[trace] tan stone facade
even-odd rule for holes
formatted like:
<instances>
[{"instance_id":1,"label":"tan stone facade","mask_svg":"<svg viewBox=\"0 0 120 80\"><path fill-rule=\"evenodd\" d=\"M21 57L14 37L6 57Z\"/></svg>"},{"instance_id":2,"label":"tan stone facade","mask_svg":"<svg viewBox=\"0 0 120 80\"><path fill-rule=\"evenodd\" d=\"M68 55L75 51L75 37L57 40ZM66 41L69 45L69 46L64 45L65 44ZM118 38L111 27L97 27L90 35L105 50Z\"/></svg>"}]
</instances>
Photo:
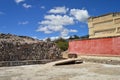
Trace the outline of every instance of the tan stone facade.
<instances>
[{"instance_id":1,"label":"tan stone facade","mask_svg":"<svg viewBox=\"0 0 120 80\"><path fill-rule=\"evenodd\" d=\"M116 36L120 36L120 13L109 13L111 14L107 14L95 17L91 17L88 19L89 33L89 38L93 38L106 37Z\"/></svg>"}]
</instances>

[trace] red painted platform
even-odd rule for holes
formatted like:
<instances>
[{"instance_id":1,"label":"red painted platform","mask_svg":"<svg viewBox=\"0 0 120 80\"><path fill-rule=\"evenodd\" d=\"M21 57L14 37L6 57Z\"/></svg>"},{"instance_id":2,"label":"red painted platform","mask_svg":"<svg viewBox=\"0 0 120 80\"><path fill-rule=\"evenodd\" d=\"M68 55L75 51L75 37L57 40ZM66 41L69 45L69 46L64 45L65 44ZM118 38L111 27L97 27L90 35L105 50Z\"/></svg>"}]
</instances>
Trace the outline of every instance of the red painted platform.
<instances>
[{"instance_id":1,"label":"red painted platform","mask_svg":"<svg viewBox=\"0 0 120 80\"><path fill-rule=\"evenodd\" d=\"M97 55L102 56L120 56L120 35L119 37L105 38L91 39L81 40L77 40L69 41L69 48L68 49L70 54L73 53L81 55L95 55L99 56Z\"/></svg>"}]
</instances>

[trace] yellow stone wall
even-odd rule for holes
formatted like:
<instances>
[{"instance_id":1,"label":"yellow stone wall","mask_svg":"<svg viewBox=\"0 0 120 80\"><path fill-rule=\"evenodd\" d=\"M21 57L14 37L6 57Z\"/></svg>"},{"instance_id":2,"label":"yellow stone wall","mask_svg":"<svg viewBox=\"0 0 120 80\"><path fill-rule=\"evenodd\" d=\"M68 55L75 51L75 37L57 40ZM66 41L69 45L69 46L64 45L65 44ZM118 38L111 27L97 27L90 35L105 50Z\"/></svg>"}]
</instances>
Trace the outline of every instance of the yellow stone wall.
<instances>
[{"instance_id":1,"label":"yellow stone wall","mask_svg":"<svg viewBox=\"0 0 120 80\"><path fill-rule=\"evenodd\" d=\"M93 38L106 37L116 36L120 36L120 13L109 13L111 14L107 14L95 17L90 17L88 20L88 25L89 27L88 26L89 30L89 38Z\"/></svg>"}]
</instances>

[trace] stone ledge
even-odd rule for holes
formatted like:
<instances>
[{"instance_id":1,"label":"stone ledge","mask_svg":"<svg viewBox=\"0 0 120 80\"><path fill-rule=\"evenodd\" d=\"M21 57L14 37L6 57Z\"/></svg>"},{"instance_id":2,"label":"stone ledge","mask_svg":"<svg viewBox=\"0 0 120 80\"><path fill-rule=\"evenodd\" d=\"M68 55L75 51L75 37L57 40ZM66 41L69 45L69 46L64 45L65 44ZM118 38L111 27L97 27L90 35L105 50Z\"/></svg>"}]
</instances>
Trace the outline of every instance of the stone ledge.
<instances>
[{"instance_id":1,"label":"stone ledge","mask_svg":"<svg viewBox=\"0 0 120 80\"><path fill-rule=\"evenodd\" d=\"M91 62L100 63L111 64L116 65L120 65L120 57L110 57L96 56L78 56L79 59L81 59L86 62Z\"/></svg>"}]
</instances>

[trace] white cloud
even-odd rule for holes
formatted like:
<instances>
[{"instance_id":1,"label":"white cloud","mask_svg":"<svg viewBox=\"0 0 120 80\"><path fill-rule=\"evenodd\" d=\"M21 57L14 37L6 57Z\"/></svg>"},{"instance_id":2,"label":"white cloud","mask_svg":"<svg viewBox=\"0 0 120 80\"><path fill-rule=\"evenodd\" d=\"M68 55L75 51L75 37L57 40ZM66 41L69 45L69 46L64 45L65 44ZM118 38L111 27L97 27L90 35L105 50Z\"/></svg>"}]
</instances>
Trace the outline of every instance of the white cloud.
<instances>
[{"instance_id":1,"label":"white cloud","mask_svg":"<svg viewBox=\"0 0 120 80\"><path fill-rule=\"evenodd\" d=\"M66 15L63 16L59 15L47 15L43 18L46 19L40 23L43 25L67 25L74 24L74 22L73 18Z\"/></svg>"},{"instance_id":2,"label":"white cloud","mask_svg":"<svg viewBox=\"0 0 120 80\"><path fill-rule=\"evenodd\" d=\"M20 22L17 24L24 25L25 25L29 23L29 21L22 21L24 22Z\"/></svg>"},{"instance_id":3,"label":"white cloud","mask_svg":"<svg viewBox=\"0 0 120 80\"><path fill-rule=\"evenodd\" d=\"M89 17L88 11L83 9L71 9L70 12L71 15L75 17L75 19L81 22L87 22L87 20Z\"/></svg>"},{"instance_id":4,"label":"white cloud","mask_svg":"<svg viewBox=\"0 0 120 80\"><path fill-rule=\"evenodd\" d=\"M38 37L36 36L34 36L31 38L38 39Z\"/></svg>"},{"instance_id":5,"label":"white cloud","mask_svg":"<svg viewBox=\"0 0 120 80\"><path fill-rule=\"evenodd\" d=\"M71 29L70 30L65 28L61 31L61 37L65 37L69 35L68 34L71 32L75 32L73 33L77 32L77 30Z\"/></svg>"},{"instance_id":6,"label":"white cloud","mask_svg":"<svg viewBox=\"0 0 120 80\"><path fill-rule=\"evenodd\" d=\"M69 30L66 26L75 24L77 22L75 21L80 22L86 22L89 16L88 11L83 9L69 9L65 7L56 7L52 9L50 9L48 14L44 16L44 20L40 21L39 24L40 25L36 31L45 32L43 33L49 34L54 32L58 32L61 34L58 36L62 37L66 37L70 34L68 33L73 33L78 32L78 31L74 29L70 29L70 28L69 26Z\"/></svg>"},{"instance_id":7,"label":"white cloud","mask_svg":"<svg viewBox=\"0 0 120 80\"><path fill-rule=\"evenodd\" d=\"M58 36L52 36L54 37L49 37L51 40L52 41L59 39L59 38L68 39L71 37L69 36L64 37ZM49 38L43 38L45 39L41 39L44 41L45 41Z\"/></svg>"},{"instance_id":8,"label":"white cloud","mask_svg":"<svg viewBox=\"0 0 120 80\"><path fill-rule=\"evenodd\" d=\"M51 37L49 38L53 41L60 38L58 37L60 36L54 36L56 37Z\"/></svg>"},{"instance_id":9,"label":"white cloud","mask_svg":"<svg viewBox=\"0 0 120 80\"><path fill-rule=\"evenodd\" d=\"M17 4L25 1L26 0L15 0L15 1Z\"/></svg>"},{"instance_id":10,"label":"white cloud","mask_svg":"<svg viewBox=\"0 0 120 80\"><path fill-rule=\"evenodd\" d=\"M56 13L54 14L60 13L65 14L69 9L65 7L56 7L54 8L50 10L49 9L49 13Z\"/></svg>"},{"instance_id":11,"label":"white cloud","mask_svg":"<svg viewBox=\"0 0 120 80\"><path fill-rule=\"evenodd\" d=\"M69 30L67 29L63 29L61 32L61 36L64 37L68 36L69 32Z\"/></svg>"},{"instance_id":12,"label":"white cloud","mask_svg":"<svg viewBox=\"0 0 120 80\"><path fill-rule=\"evenodd\" d=\"M74 29L70 29L70 32L78 32L78 31Z\"/></svg>"},{"instance_id":13,"label":"white cloud","mask_svg":"<svg viewBox=\"0 0 120 80\"><path fill-rule=\"evenodd\" d=\"M44 9L45 9L45 6L42 6L39 8Z\"/></svg>"},{"instance_id":14,"label":"white cloud","mask_svg":"<svg viewBox=\"0 0 120 80\"><path fill-rule=\"evenodd\" d=\"M62 37L64 36L60 37L62 36L54 36L56 37L51 37L49 38L53 41L60 38L67 39L69 39L71 37L69 36Z\"/></svg>"},{"instance_id":15,"label":"white cloud","mask_svg":"<svg viewBox=\"0 0 120 80\"><path fill-rule=\"evenodd\" d=\"M66 36L61 38L65 39L69 39L71 37L69 36Z\"/></svg>"},{"instance_id":16,"label":"white cloud","mask_svg":"<svg viewBox=\"0 0 120 80\"><path fill-rule=\"evenodd\" d=\"M25 8L31 8L33 6L25 3L24 3L21 5ZM25 0L16 0L14 1L18 4L22 2L25 2Z\"/></svg>"},{"instance_id":17,"label":"white cloud","mask_svg":"<svg viewBox=\"0 0 120 80\"><path fill-rule=\"evenodd\" d=\"M33 6L25 3L23 5L24 8L31 8Z\"/></svg>"},{"instance_id":18,"label":"white cloud","mask_svg":"<svg viewBox=\"0 0 120 80\"><path fill-rule=\"evenodd\" d=\"M64 30L65 29L64 26L69 25L75 24L74 23L74 22L73 18L66 15L63 16L59 15L47 15L43 18L46 19L38 23L40 24L40 25L38 29L37 30L37 31L41 31L48 34L53 32L57 32L58 31L62 33Z\"/></svg>"},{"instance_id":19,"label":"white cloud","mask_svg":"<svg viewBox=\"0 0 120 80\"><path fill-rule=\"evenodd\" d=\"M41 31L47 34L53 33L52 32L52 31L48 29L50 28L46 26L42 27L41 25L37 30L37 31Z\"/></svg>"}]
</instances>

